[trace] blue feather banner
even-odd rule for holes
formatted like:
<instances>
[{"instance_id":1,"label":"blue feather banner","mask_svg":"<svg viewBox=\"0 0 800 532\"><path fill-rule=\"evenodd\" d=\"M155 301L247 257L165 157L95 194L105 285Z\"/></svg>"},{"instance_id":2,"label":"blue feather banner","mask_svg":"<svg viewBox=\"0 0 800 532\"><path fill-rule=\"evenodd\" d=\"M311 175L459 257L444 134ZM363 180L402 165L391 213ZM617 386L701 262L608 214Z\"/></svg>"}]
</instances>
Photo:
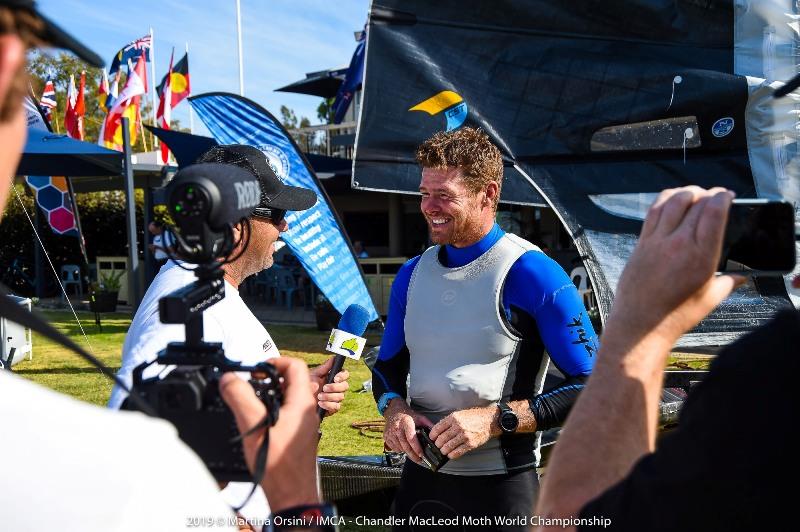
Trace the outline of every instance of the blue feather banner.
<instances>
[{"instance_id":1,"label":"blue feather banner","mask_svg":"<svg viewBox=\"0 0 800 532\"><path fill-rule=\"evenodd\" d=\"M379 318L347 237L340 226L313 171L293 140L276 118L256 103L238 95L226 93L209 93L190 98L191 105L219 144L245 144L253 146L264 152L275 172L286 184L308 188L316 192L318 203L306 211L288 213L286 219L290 227L282 237L318 287L340 314L351 304L359 304L368 310L371 321Z\"/></svg>"}]
</instances>

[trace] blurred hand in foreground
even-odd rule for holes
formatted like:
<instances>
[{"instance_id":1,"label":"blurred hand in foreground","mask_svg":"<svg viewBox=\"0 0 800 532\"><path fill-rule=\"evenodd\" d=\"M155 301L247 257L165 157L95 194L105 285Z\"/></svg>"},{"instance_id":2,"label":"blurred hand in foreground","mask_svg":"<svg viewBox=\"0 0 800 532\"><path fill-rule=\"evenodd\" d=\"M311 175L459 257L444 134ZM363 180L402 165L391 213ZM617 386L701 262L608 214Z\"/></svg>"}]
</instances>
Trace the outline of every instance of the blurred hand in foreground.
<instances>
[{"instance_id":1,"label":"blurred hand in foreground","mask_svg":"<svg viewBox=\"0 0 800 532\"><path fill-rule=\"evenodd\" d=\"M299 505L318 504L320 500L317 488L317 467L316 462L318 439L319 418L316 412L317 404L309 384L310 376L306 364L299 360L286 357L278 357L270 360L284 379L284 400L281 406L278 421L269 431L269 444L266 468L261 483L273 513ZM226 373L220 380L220 395L234 414L239 431L243 433L262 421L266 413L266 407L256 396L251 385L232 373ZM244 453L249 468L253 471L256 453L264 438L264 431L260 430L244 438L243 443Z\"/></svg>"},{"instance_id":2,"label":"blurred hand in foreground","mask_svg":"<svg viewBox=\"0 0 800 532\"><path fill-rule=\"evenodd\" d=\"M595 368L564 426L549 463L536 508L536 514L551 517L576 517L587 503L624 478L641 457L654 450L664 366L674 342L712 311L744 278L737 276L716 274L729 210L734 194L721 188L706 190L694 186L663 191L651 207L644 222L639 240L619 281L612 310L606 324Z\"/></svg>"},{"instance_id":3,"label":"blurred hand in foreground","mask_svg":"<svg viewBox=\"0 0 800 532\"><path fill-rule=\"evenodd\" d=\"M633 340L650 333L664 334L664 339L672 342L694 326L717 306L745 278L733 275L715 275L721 252L722 243L733 193L721 188L705 190L695 185L661 192L647 214L638 243L620 279L608 325L624 328L619 334ZM608 327L603 337L603 344L608 340Z\"/></svg>"}]
</instances>

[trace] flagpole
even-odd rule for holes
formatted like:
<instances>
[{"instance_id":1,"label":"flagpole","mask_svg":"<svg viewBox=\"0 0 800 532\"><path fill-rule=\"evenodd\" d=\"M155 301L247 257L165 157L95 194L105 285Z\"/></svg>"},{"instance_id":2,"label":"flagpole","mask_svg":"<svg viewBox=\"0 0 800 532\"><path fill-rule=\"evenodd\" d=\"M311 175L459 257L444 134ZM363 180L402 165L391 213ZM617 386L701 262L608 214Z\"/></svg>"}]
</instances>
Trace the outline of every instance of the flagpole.
<instances>
[{"instance_id":1,"label":"flagpole","mask_svg":"<svg viewBox=\"0 0 800 532\"><path fill-rule=\"evenodd\" d=\"M194 135L194 124L193 109L191 105L191 103L189 103L189 113L190 129L190 133ZM185 44L185 52L188 58L189 49L189 46L187 41Z\"/></svg>"},{"instance_id":2,"label":"flagpole","mask_svg":"<svg viewBox=\"0 0 800 532\"><path fill-rule=\"evenodd\" d=\"M141 108L137 106L137 120L143 144L144 150L146 153L148 150L146 139L146 132L143 127L144 125L141 116Z\"/></svg>"},{"instance_id":3,"label":"flagpole","mask_svg":"<svg viewBox=\"0 0 800 532\"><path fill-rule=\"evenodd\" d=\"M156 110L157 102L156 104L155 79L155 65L154 42L154 32L152 26L150 29L150 48L151 70L151 79L150 83L151 93L151 111L152 123L154 127L157 127L156 118ZM153 135L152 142L155 150L158 145L158 139ZM142 132L143 136L146 133Z\"/></svg>"},{"instance_id":4,"label":"flagpole","mask_svg":"<svg viewBox=\"0 0 800 532\"><path fill-rule=\"evenodd\" d=\"M240 0L236 0L236 14L237 28L238 50L239 72L239 91L241 96L244 96L244 87L243 66L242 43L241 18L241 13Z\"/></svg>"}]
</instances>

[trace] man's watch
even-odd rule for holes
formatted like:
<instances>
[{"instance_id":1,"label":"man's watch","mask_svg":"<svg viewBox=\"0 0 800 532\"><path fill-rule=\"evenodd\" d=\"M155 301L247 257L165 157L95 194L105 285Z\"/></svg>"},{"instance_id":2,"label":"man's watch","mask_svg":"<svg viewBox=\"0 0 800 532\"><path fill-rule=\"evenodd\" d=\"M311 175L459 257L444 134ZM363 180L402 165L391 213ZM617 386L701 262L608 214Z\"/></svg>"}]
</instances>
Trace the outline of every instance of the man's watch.
<instances>
[{"instance_id":1,"label":"man's watch","mask_svg":"<svg viewBox=\"0 0 800 532\"><path fill-rule=\"evenodd\" d=\"M519 421L518 417L505 401L501 401L497 403L500 410L499 423L501 430L506 434L511 434L515 432L519 425Z\"/></svg>"}]
</instances>

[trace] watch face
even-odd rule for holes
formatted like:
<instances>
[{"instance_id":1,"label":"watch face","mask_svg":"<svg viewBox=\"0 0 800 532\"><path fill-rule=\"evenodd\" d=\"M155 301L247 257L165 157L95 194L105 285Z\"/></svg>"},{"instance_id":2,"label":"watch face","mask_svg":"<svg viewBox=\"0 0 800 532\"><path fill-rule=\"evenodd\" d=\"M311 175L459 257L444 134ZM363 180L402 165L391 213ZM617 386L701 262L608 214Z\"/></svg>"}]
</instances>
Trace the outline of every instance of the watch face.
<instances>
[{"instance_id":1,"label":"watch face","mask_svg":"<svg viewBox=\"0 0 800 532\"><path fill-rule=\"evenodd\" d=\"M500 420L501 429L506 432L513 432L517 429L519 421L517 416L512 412L504 412L501 417Z\"/></svg>"}]
</instances>

